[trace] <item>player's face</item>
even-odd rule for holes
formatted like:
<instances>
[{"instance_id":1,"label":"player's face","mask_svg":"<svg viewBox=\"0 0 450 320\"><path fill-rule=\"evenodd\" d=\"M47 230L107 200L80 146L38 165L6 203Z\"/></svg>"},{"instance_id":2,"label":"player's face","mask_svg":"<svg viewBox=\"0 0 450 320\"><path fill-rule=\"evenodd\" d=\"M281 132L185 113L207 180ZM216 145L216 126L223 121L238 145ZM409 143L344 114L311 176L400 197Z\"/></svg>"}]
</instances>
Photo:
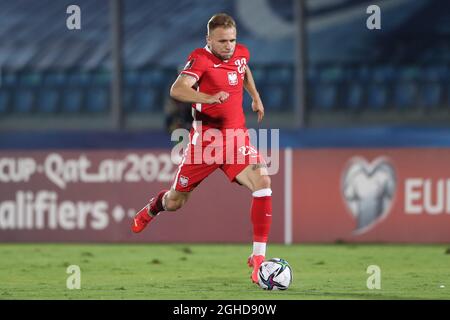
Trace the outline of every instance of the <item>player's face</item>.
<instances>
[{"instance_id":1,"label":"player's face","mask_svg":"<svg viewBox=\"0 0 450 320\"><path fill-rule=\"evenodd\" d=\"M214 55L218 57L223 60L227 60L231 58L235 50L236 42L236 30L234 27L230 28L226 28L218 27L210 32L210 33L207 37L207 42L208 46Z\"/></svg>"}]
</instances>

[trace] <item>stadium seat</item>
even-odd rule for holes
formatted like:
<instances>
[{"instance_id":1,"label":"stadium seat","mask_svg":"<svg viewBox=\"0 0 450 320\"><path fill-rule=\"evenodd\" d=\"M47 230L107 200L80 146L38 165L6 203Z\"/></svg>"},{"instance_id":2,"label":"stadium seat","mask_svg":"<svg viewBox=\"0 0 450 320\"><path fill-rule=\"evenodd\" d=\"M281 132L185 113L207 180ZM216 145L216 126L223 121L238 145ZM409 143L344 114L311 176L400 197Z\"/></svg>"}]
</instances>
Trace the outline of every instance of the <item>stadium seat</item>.
<instances>
[{"instance_id":1,"label":"stadium seat","mask_svg":"<svg viewBox=\"0 0 450 320\"><path fill-rule=\"evenodd\" d=\"M373 84L369 86L368 91L368 106L371 110L376 111L380 111L387 107L388 97L388 91L386 86L382 84Z\"/></svg>"},{"instance_id":2,"label":"stadium seat","mask_svg":"<svg viewBox=\"0 0 450 320\"><path fill-rule=\"evenodd\" d=\"M433 65L431 66L427 66L422 68L421 76L420 101L420 105L426 108L434 108L443 106L446 104L445 99L445 87L448 82L450 78L449 73L449 69L445 66Z\"/></svg>"},{"instance_id":3,"label":"stadium seat","mask_svg":"<svg viewBox=\"0 0 450 320\"><path fill-rule=\"evenodd\" d=\"M61 111L64 113L76 113L80 112L82 108L82 104L83 96L82 91L79 89L69 89L65 91L61 104Z\"/></svg>"},{"instance_id":4,"label":"stadium seat","mask_svg":"<svg viewBox=\"0 0 450 320\"><path fill-rule=\"evenodd\" d=\"M282 86L272 85L268 85L264 87L264 91L262 96L264 105L269 109L272 110L277 110L284 109L285 107L284 90L287 90Z\"/></svg>"},{"instance_id":5,"label":"stadium seat","mask_svg":"<svg viewBox=\"0 0 450 320\"><path fill-rule=\"evenodd\" d=\"M26 72L20 74L20 85L24 87L35 87L41 85L42 81L42 74L38 72Z\"/></svg>"},{"instance_id":6,"label":"stadium seat","mask_svg":"<svg viewBox=\"0 0 450 320\"><path fill-rule=\"evenodd\" d=\"M2 80L1 85L3 86L10 87L14 87L18 86L19 82L19 78L18 73L12 72L6 72L2 74Z\"/></svg>"},{"instance_id":7,"label":"stadium seat","mask_svg":"<svg viewBox=\"0 0 450 320\"><path fill-rule=\"evenodd\" d=\"M363 104L364 90L362 85L358 83L350 83L347 87L346 94L344 98L343 105L343 107L353 111L360 110L362 109L364 105Z\"/></svg>"},{"instance_id":8,"label":"stadium seat","mask_svg":"<svg viewBox=\"0 0 450 320\"><path fill-rule=\"evenodd\" d=\"M4 114L8 112L10 100L10 90L0 89L0 114Z\"/></svg>"},{"instance_id":9,"label":"stadium seat","mask_svg":"<svg viewBox=\"0 0 450 320\"><path fill-rule=\"evenodd\" d=\"M167 80L167 76L165 75L164 71L160 70L145 70L147 71L142 71L140 75L140 85L145 86L159 87L165 85L166 85Z\"/></svg>"},{"instance_id":10,"label":"stadium seat","mask_svg":"<svg viewBox=\"0 0 450 320\"><path fill-rule=\"evenodd\" d=\"M43 79L43 84L47 87L63 86L67 85L67 77L65 73L63 72L49 72L44 74Z\"/></svg>"},{"instance_id":11,"label":"stadium seat","mask_svg":"<svg viewBox=\"0 0 450 320\"><path fill-rule=\"evenodd\" d=\"M428 66L422 68L421 73L422 80L429 82L446 80L450 78L448 74L449 70L446 66Z\"/></svg>"},{"instance_id":12,"label":"stadium seat","mask_svg":"<svg viewBox=\"0 0 450 320\"><path fill-rule=\"evenodd\" d=\"M315 80L310 85L313 104L319 110L326 111L330 111L340 106L339 100L341 88L345 83L345 74L340 66L325 66L317 69L317 75L309 74L308 78L312 78Z\"/></svg>"},{"instance_id":13,"label":"stadium seat","mask_svg":"<svg viewBox=\"0 0 450 320\"><path fill-rule=\"evenodd\" d=\"M39 91L37 105L37 109L36 107L37 112L44 113L53 113L57 111L59 99L59 92L58 90L50 89L40 89Z\"/></svg>"},{"instance_id":14,"label":"stadium seat","mask_svg":"<svg viewBox=\"0 0 450 320\"><path fill-rule=\"evenodd\" d=\"M397 68L396 73L397 74L396 79L397 81L406 82L410 82L417 81L421 76L421 71L419 67L415 66L409 66L407 67L403 67Z\"/></svg>"},{"instance_id":15,"label":"stadium seat","mask_svg":"<svg viewBox=\"0 0 450 320\"><path fill-rule=\"evenodd\" d=\"M394 89L394 104L397 109L408 109L416 106L420 103L417 98L418 88L418 82L421 77L421 69L417 66L409 66L405 67L400 67L397 69L396 82Z\"/></svg>"},{"instance_id":16,"label":"stadium seat","mask_svg":"<svg viewBox=\"0 0 450 320\"><path fill-rule=\"evenodd\" d=\"M401 82L395 86L394 101L396 108L400 109L404 109L411 108L418 105L417 96L417 85L412 82Z\"/></svg>"},{"instance_id":17,"label":"stadium seat","mask_svg":"<svg viewBox=\"0 0 450 320\"><path fill-rule=\"evenodd\" d=\"M360 83L368 83L372 81L372 69L367 66L358 66L360 67L355 67L353 71L353 79L359 82Z\"/></svg>"},{"instance_id":18,"label":"stadium seat","mask_svg":"<svg viewBox=\"0 0 450 320\"><path fill-rule=\"evenodd\" d=\"M272 68L267 72L267 76L266 82L272 84L292 84L293 82L293 71L291 68L285 67L275 67L277 68Z\"/></svg>"},{"instance_id":19,"label":"stadium seat","mask_svg":"<svg viewBox=\"0 0 450 320\"><path fill-rule=\"evenodd\" d=\"M108 72L98 71L100 72L95 72L92 74L91 75L91 81L93 86L103 87L107 87L110 85L111 81L111 74Z\"/></svg>"},{"instance_id":20,"label":"stadium seat","mask_svg":"<svg viewBox=\"0 0 450 320\"><path fill-rule=\"evenodd\" d=\"M257 87L265 83L265 72L263 68L261 67L255 67L251 69L251 70L254 80L257 86Z\"/></svg>"},{"instance_id":21,"label":"stadium seat","mask_svg":"<svg viewBox=\"0 0 450 320\"><path fill-rule=\"evenodd\" d=\"M154 110L156 110L158 106L156 105L157 101L157 94L154 89L147 87L140 87L136 92L135 102L135 106L134 110L138 112L148 112ZM160 108L164 107L161 104Z\"/></svg>"},{"instance_id":22,"label":"stadium seat","mask_svg":"<svg viewBox=\"0 0 450 320\"><path fill-rule=\"evenodd\" d=\"M123 77L124 75L124 85L128 87L129 86L137 86L139 85L140 77L138 72L133 70L129 71L124 72Z\"/></svg>"},{"instance_id":23,"label":"stadium seat","mask_svg":"<svg viewBox=\"0 0 450 320\"><path fill-rule=\"evenodd\" d=\"M287 100L284 106L284 109L289 110L294 110L295 108L296 103L295 98L296 100L295 92L297 92L293 89L291 90L287 90Z\"/></svg>"},{"instance_id":24,"label":"stadium seat","mask_svg":"<svg viewBox=\"0 0 450 320\"><path fill-rule=\"evenodd\" d=\"M89 87L92 83L90 74L86 72L73 72L68 75L68 80L66 84L71 87Z\"/></svg>"},{"instance_id":25,"label":"stadium seat","mask_svg":"<svg viewBox=\"0 0 450 320\"><path fill-rule=\"evenodd\" d=\"M33 109L34 95L33 91L29 89L18 89L15 91L14 102L14 108L13 112L22 113L28 113L32 112Z\"/></svg>"},{"instance_id":26,"label":"stadium seat","mask_svg":"<svg viewBox=\"0 0 450 320\"><path fill-rule=\"evenodd\" d=\"M423 85L420 91L420 104L425 107L428 108L432 108L439 107L441 104L442 87L440 83L436 82L434 83L427 83Z\"/></svg>"},{"instance_id":27,"label":"stadium seat","mask_svg":"<svg viewBox=\"0 0 450 320\"><path fill-rule=\"evenodd\" d=\"M319 73L318 68L314 66L311 66L307 68L306 73L306 78L308 83L313 86L319 81Z\"/></svg>"},{"instance_id":28,"label":"stadium seat","mask_svg":"<svg viewBox=\"0 0 450 320\"><path fill-rule=\"evenodd\" d=\"M313 100L313 106L319 110L326 111L331 111L335 107L337 98L337 89L336 85L329 83L324 84L320 83L312 88Z\"/></svg>"},{"instance_id":29,"label":"stadium seat","mask_svg":"<svg viewBox=\"0 0 450 320\"><path fill-rule=\"evenodd\" d=\"M87 92L86 101L86 111L89 113L98 113L105 112L107 111L109 106L108 105L109 100L108 98L109 92L108 88L102 88L99 87L91 89Z\"/></svg>"},{"instance_id":30,"label":"stadium seat","mask_svg":"<svg viewBox=\"0 0 450 320\"><path fill-rule=\"evenodd\" d=\"M135 88L131 87L125 87L125 89L123 91L123 102L124 110L127 112L132 112L134 108L134 104Z\"/></svg>"},{"instance_id":31,"label":"stadium seat","mask_svg":"<svg viewBox=\"0 0 450 320\"><path fill-rule=\"evenodd\" d=\"M243 101L243 106L244 112L249 112L247 111L251 110L252 99L248 93L246 92L244 92ZM264 104L264 101L263 102Z\"/></svg>"},{"instance_id":32,"label":"stadium seat","mask_svg":"<svg viewBox=\"0 0 450 320\"><path fill-rule=\"evenodd\" d=\"M447 93L447 97L446 106L449 110L450 108L450 85L447 81L446 85L447 85L446 89Z\"/></svg>"},{"instance_id":33,"label":"stadium seat","mask_svg":"<svg viewBox=\"0 0 450 320\"><path fill-rule=\"evenodd\" d=\"M382 66L378 66L373 68L373 74L372 81L379 83L387 84L387 82L390 82L394 80L395 76L395 68L389 65L384 65Z\"/></svg>"},{"instance_id":34,"label":"stadium seat","mask_svg":"<svg viewBox=\"0 0 450 320\"><path fill-rule=\"evenodd\" d=\"M319 77L321 82L324 83L342 83L345 79L345 73L344 73L342 68L338 66L334 66L330 67L323 67L319 72Z\"/></svg>"}]
</instances>

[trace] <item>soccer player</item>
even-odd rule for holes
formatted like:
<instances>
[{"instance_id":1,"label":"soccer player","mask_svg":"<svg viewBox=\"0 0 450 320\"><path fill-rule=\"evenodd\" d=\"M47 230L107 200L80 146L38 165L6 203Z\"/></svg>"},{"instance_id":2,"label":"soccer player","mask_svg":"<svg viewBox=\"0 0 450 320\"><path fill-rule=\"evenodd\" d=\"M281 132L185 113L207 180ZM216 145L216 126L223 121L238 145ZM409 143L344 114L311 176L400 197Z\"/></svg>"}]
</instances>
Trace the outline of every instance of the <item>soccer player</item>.
<instances>
[{"instance_id":1,"label":"soccer player","mask_svg":"<svg viewBox=\"0 0 450 320\"><path fill-rule=\"evenodd\" d=\"M264 118L264 108L248 64L250 56L248 50L244 45L236 43L237 32L235 22L231 16L221 13L211 17L207 25L206 47L194 49L189 56L185 67L171 87L170 94L176 100L192 103L194 121L190 134L189 143L170 190L163 190L150 200L148 204L135 215L132 225L132 232L139 233L162 211L176 211L185 204L193 190L212 172L220 168L232 182L236 182L252 191L251 220L253 227L253 251L247 262L252 271L251 278L254 283L258 283L258 268L265 258L267 240L272 220L271 181L264 161L255 148L251 145L245 123L245 118L242 105L244 87L252 99L252 110L258 114L258 123ZM205 149L206 143L200 139L209 129L220 130L224 135L222 146L225 150L227 144L234 144L231 159L235 160L241 156L244 161L226 161L222 163L193 163L189 160L197 153L196 148ZM241 129L241 140L226 135L229 129Z\"/></svg>"}]
</instances>

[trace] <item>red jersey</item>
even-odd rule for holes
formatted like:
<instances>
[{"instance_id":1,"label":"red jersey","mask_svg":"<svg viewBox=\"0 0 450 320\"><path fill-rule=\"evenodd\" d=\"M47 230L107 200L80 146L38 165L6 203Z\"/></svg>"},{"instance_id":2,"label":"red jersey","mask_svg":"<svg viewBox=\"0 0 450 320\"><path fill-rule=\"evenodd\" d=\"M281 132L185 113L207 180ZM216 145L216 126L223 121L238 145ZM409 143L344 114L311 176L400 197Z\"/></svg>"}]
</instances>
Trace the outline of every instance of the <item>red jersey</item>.
<instances>
[{"instance_id":1,"label":"red jersey","mask_svg":"<svg viewBox=\"0 0 450 320\"><path fill-rule=\"evenodd\" d=\"M243 45L237 43L233 56L228 60L222 60L214 55L207 47L195 49L190 55L184 69L181 73L196 77L198 86L197 90L206 94L213 95L221 91L229 93L229 97L225 102L218 104L204 104L196 103L192 104L193 110L194 121L201 121L203 130L210 128L225 129L238 129L245 128L245 118L242 105L243 99L243 85L246 67L250 57L248 49Z\"/></svg>"}]
</instances>

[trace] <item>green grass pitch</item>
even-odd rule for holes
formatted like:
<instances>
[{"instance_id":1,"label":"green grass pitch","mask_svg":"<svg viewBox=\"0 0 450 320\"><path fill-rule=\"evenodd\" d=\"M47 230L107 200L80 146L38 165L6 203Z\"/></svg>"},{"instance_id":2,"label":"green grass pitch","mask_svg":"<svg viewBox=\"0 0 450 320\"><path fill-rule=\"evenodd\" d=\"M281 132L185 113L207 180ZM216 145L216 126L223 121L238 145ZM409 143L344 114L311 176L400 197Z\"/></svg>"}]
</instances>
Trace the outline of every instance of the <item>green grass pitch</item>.
<instances>
[{"instance_id":1,"label":"green grass pitch","mask_svg":"<svg viewBox=\"0 0 450 320\"><path fill-rule=\"evenodd\" d=\"M450 250L444 245L356 245L352 244L318 245L303 244L287 246L281 245L268 245L267 258L278 257L288 260L293 269L294 280L288 291L265 291L250 282L250 270L245 263L251 248L249 245L200 244L35 244L0 244L0 299L138 299L175 300L192 299L196 300L215 299L287 300L314 299L450 299ZM71 275L66 273L68 265L78 265L81 270L81 289L67 290L66 281ZM367 279L372 275L366 272L369 265L378 265L381 270L381 289L367 289Z\"/></svg>"}]
</instances>

